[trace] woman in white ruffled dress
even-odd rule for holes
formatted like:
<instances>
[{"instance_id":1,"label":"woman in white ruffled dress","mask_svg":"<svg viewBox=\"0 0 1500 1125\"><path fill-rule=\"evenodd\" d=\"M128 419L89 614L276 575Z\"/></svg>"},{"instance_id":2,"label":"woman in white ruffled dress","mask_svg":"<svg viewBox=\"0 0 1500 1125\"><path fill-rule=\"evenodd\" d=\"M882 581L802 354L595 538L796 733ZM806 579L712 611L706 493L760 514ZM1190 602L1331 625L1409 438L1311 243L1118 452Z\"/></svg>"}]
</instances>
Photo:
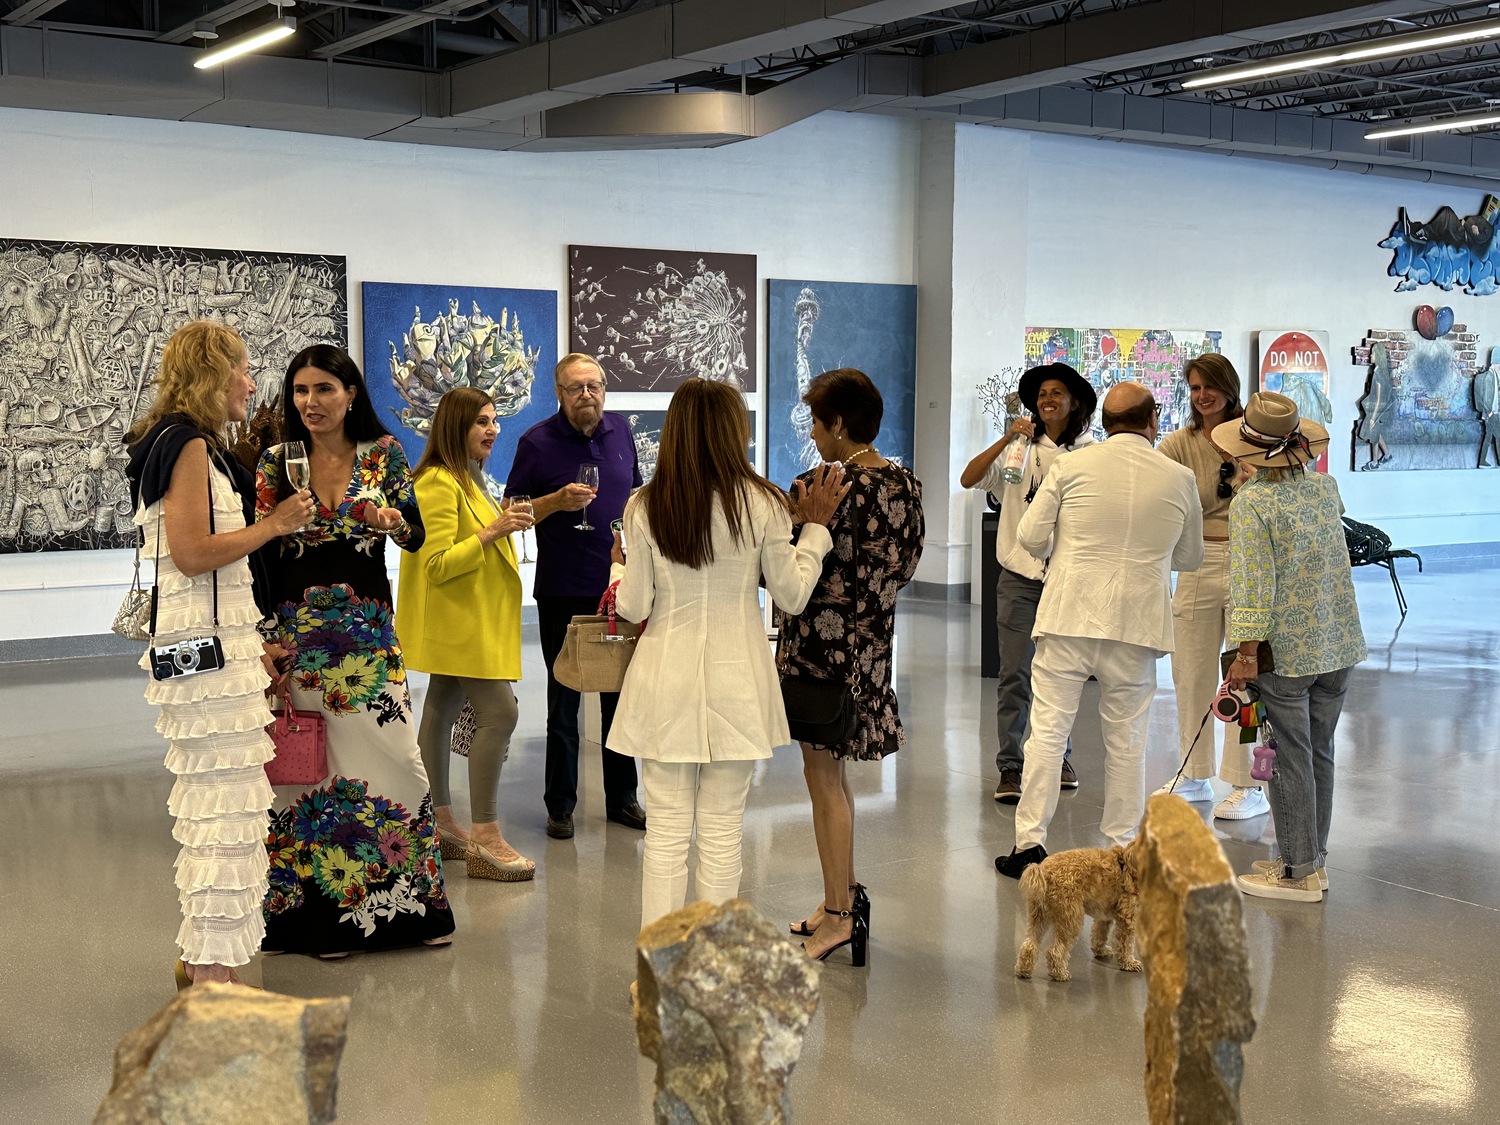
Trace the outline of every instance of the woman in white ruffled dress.
<instances>
[{"instance_id":1,"label":"woman in white ruffled dress","mask_svg":"<svg viewBox=\"0 0 1500 1125\"><path fill-rule=\"evenodd\" d=\"M245 343L229 327L198 320L177 331L163 349L153 408L131 432L130 476L145 558L157 560L155 636L140 665L150 672L162 649L187 641L217 637L223 656L223 668L150 680L145 698L161 708L156 727L171 743L165 762L176 778L168 803L181 849L175 867L183 919L178 934L178 982L239 982L235 969L247 963L260 945L265 927L261 907L267 888L268 858L264 843L273 793L263 770L274 751L264 728L272 720L263 692L270 680L257 627L263 615L255 600L249 555L278 536L292 533L313 516L310 494L296 493L259 523L253 523L254 481L228 453L221 435L226 423L245 420L253 384Z\"/></svg>"}]
</instances>

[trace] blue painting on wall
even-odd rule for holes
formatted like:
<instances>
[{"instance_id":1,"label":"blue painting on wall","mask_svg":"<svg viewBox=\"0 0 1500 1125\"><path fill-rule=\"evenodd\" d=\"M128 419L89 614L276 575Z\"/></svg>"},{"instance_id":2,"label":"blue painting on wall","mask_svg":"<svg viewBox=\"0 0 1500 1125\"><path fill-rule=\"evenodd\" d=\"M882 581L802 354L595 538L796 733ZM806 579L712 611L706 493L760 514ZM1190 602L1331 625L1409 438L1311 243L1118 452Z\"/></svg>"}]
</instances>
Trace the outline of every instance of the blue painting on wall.
<instances>
[{"instance_id":1,"label":"blue painting on wall","mask_svg":"<svg viewBox=\"0 0 1500 1125\"><path fill-rule=\"evenodd\" d=\"M786 488L796 475L820 461L810 439L811 415L800 399L811 379L826 370L849 366L865 372L881 392L885 412L875 444L886 458L911 468L914 460L917 294L916 286L775 279L769 281L766 429L767 477Z\"/></svg>"},{"instance_id":2,"label":"blue painting on wall","mask_svg":"<svg viewBox=\"0 0 1500 1125\"><path fill-rule=\"evenodd\" d=\"M413 466L421 456L438 399L450 388L473 385L492 395L501 428L486 471L493 479L506 480L519 438L529 427L557 412L557 402L550 377L558 358L557 291L366 282L362 286L365 377L378 418L397 436Z\"/></svg>"},{"instance_id":3,"label":"blue painting on wall","mask_svg":"<svg viewBox=\"0 0 1500 1125\"><path fill-rule=\"evenodd\" d=\"M649 482L654 475L656 466L662 426L666 415L666 410L625 410L618 411L627 418L631 427L643 483ZM751 438L747 453L752 465L757 462L757 437L756 414L754 410L749 410Z\"/></svg>"}]
</instances>

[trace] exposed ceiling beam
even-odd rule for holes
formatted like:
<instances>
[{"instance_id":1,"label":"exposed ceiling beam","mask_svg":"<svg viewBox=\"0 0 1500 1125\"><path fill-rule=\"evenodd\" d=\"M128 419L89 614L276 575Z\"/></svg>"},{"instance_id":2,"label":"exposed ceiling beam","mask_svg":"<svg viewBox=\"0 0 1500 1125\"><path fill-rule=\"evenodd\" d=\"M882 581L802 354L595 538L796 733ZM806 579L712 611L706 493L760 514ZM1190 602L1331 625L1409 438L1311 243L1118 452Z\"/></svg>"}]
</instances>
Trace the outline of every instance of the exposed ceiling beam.
<instances>
[{"instance_id":1,"label":"exposed ceiling beam","mask_svg":"<svg viewBox=\"0 0 1500 1125\"><path fill-rule=\"evenodd\" d=\"M392 36L404 31L454 15L466 9L478 6L484 0L440 0L415 11L405 14L395 15L367 29L334 41L310 52L311 57L324 58L333 58Z\"/></svg>"},{"instance_id":2,"label":"exposed ceiling beam","mask_svg":"<svg viewBox=\"0 0 1500 1125\"><path fill-rule=\"evenodd\" d=\"M168 43L184 43L193 37L193 32L199 23L208 23L217 26L231 21L268 4L270 0L229 0L231 1L216 9L207 12L156 37L156 41Z\"/></svg>"},{"instance_id":3,"label":"exposed ceiling beam","mask_svg":"<svg viewBox=\"0 0 1500 1125\"><path fill-rule=\"evenodd\" d=\"M1157 3L1089 16L927 59L924 93L953 100L1002 95L1098 76L1198 54L1209 54L1399 15L1409 15L1415 10L1449 7L1438 0L1161 0Z\"/></svg>"},{"instance_id":4,"label":"exposed ceiling beam","mask_svg":"<svg viewBox=\"0 0 1500 1125\"><path fill-rule=\"evenodd\" d=\"M20 7L0 18L4 22L23 26L39 19L47 13L62 5L67 0L26 0Z\"/></svg>"}]
</instances>

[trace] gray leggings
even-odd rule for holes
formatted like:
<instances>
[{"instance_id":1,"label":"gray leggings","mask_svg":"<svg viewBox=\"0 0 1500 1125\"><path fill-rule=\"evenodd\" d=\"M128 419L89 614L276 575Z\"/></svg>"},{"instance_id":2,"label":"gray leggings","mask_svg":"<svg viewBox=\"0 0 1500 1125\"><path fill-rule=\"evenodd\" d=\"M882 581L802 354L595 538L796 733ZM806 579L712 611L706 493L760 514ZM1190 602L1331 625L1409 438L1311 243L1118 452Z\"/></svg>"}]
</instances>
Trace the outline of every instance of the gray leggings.
<instances>
[{"instance_id":1,"label":"gray leggings","mask_svg":"<svg viewBox=\"0 0 1500 1125\"><path fill-rule=\"evenodd\" d=\"M508 755L510 739L518 720L518 708L510 681L431 675L418 733L418 741L435 807L452 805L448 781L452 728L467 697L475 714L475 731L468 758L472 820L474 824L496 823L498 787L503 763Z\"/></svg>"}]
</instances>

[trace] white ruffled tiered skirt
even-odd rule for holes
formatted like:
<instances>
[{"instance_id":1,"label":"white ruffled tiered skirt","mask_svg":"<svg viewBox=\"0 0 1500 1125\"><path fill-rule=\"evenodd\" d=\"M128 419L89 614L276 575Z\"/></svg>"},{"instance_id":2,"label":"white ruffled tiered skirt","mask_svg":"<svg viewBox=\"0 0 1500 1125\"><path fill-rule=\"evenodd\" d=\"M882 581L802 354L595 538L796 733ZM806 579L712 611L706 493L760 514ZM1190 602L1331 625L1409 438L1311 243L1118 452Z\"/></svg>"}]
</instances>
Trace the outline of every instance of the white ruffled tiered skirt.
<instances>
[{"instance_id":1,"label":"white ruffled tiered skirt","mask_svg":"<svg viewBox=\"0 0 1500 1125\"><path fill-rule=\"evenodd\" d=\"M265 930L262 905L267 888L268 858L264 841L274 794L263 767L275 754L265 728L272 720L263 692L269 680L259 660L262 650L248 564L243 559L218 570L218 634L226 658L224 669L148 683L146 699L160 709L156 729L170 741L165 764L176 777L167 805L176 820L173 835L182 847L174 867L183 920L176 939L186 963L237 966L247 963L260 946ZM163 541L157 580L159 605L155 646L213 635L213 582L210 573L189 579L176 569ZM228 480L213 472L215 532L229 531L245 526L240 501ZM144 558L156 554L157 505L136 515L145 533ZM140 665L150 671L149 650Z\"/></svg>"}]
</instances>

